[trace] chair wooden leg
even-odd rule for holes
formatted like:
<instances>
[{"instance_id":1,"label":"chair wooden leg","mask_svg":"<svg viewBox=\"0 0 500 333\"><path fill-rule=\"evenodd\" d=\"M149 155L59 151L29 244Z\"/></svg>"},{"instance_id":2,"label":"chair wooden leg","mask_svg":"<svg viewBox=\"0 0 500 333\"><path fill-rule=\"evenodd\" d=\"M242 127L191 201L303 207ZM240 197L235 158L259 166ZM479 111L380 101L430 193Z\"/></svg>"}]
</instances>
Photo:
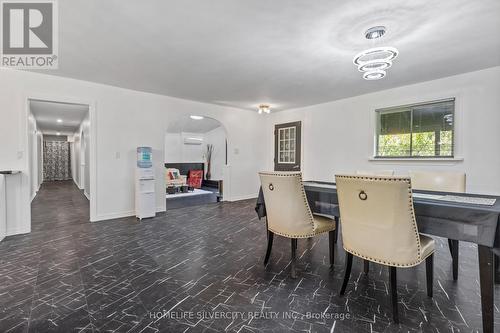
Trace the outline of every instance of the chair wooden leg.
<instances>
[{"instance_id":1,"label":"chair wooden leg","mask_svg":"<svg viewBox=\"0 0 500 333\"><path fill-rule=\"evenodd\" d=\"M333 268L334 266L335 245L335 230L329 232L329 252L330 268Z\"/></svg>"},{"instance_id":2,"label":"chair wooden leg","mask_svg":"<svg viewBox=\"0 0 500 333\"><path fill-rule=\"evenodd\" d=\"M368 260L364 260L364 273L367 274L368 274L369 270L369 262Z\"/></svg>"},{"instance_id":3,"label":"chair wooden leg","mask_svg":"<svg viewBox=\"0 0 500 333\"><path fill-rule=\"evenodd\" d=\"M453 241L452 239L448 239L448 243L450 254L453 258Z\"/></svg>"},{"instance_id":4,"label":"chair wooden leg","mask_svg":"<svg viewBox=\"0 0 500 333\"><path fill-rule=\"evenodd\" d=\"M338 241L339 225L339 221L341 220L337 217L334 218L336 227L334 231L335 235L334 243L336 244Z\"/></svg>"},{"instance_id":5,"label":"chair wooden leg","mask_svg":"<svg viewBox=\"0 0 500 333\"><path fill-rule=\"evenodd\" d=\"M399 323L398 306L397 285L397 280L396 267L389 267L390 278L391 296L391 300L393 311L393 321L398 324Z\"/></svg>"},{"instance_id":6,"label":"chair wooden leg","mask_svg":"<svg viewBox=\"0 0 500 333\"><path fill-rule=\"evenodd\" d=\"M433 255L435 254L432 254L426 258L426 275L427 293L428 297L433 297Z\"/></svg>"},{"instance_id":7,"label":"chair wooden leg","mask_svg":"<svg viewBox=\"0 0 500 333\"><path fill-rule=\"evenodd\" d=\"M452 262L453 280L457 282L458 277L458 273L459 255L459 241L457 240L451 240L451 250L450 250L452 254Z\"/></svg>"},{"instance_id":8,"label":"chair wooden leg","mask_svg":"<svg viewBox=\"0 0 500 333\"><path fill-rule=\"evenodd\" d=\"M268 230L267 237L268 235L268 241L266 254L264 262L264 266L266 266L269 260L272 248L273 243L274 233Z\"/></svg>"},{"instance_id":9,"label":"chair wooden leg","mask_svg":"<svg viewBox=\"0 0 500 333\"><path fill-rule=\"evenodd\" d=\"M350 276L352 264L353 256L351 253L347 252L346 253L345 264L345 268L344 279L340 292L340 294L341 296L345 294L345 292Z\"/></svg>"},{"instance_id":10,"label":"chair wooden leg","mask_svg":"<svg viewBox=\"0 0 500 333\"><path fill-rule=\"evenodd\" d=\"M291 240L291 248L292 252L291 259L291 276L294 280L296 277L296 257L297 243L297 239L293 238Z\"/></svg>"}]
</instances>

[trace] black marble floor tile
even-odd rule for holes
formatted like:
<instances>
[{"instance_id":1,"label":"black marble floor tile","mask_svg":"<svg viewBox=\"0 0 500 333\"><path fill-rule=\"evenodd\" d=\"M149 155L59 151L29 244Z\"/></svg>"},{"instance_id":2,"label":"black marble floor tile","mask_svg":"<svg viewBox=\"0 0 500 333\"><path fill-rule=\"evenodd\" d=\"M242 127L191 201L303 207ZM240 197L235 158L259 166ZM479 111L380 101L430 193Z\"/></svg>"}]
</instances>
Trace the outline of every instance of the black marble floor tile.
<instances>
[{"instance_id":1,"label":"black marble floor tile","mask_svg":"<svg viewBox=\"0 0 500 333\"><path fill-rule=\"evenodd\" d=\"M276 236L270 262L266 268L262 264L266 243L265 223L256 218L252 200L169 210L166 214L139 223L134 217L96 223L88 222L88 201L71 182L44 183L32 206L33 225L31 234L9 237L0 244L0 332L288 332L481 332L481 318L476 246L468 243L460 243L459 281L453 282L451 272L451 260L446 241L436 238L434 298L427 298L425 290L425 268L421 267L398 270L400 325L393 324L389 292L387 267L371 265L369 275L364 275L362 261L354 260L352 275L345 297L340 297L338 293L343 276L344 254L341 243L337 244L334 271L330 270L328 260L328 237L324 236L298 241L298 279L290 278L290 241ZM499 302L495 300L495 316L499 318ZM496 300L500 295L500 287L495 287ZM500 332L500 320L496 319L496 328Z\"/></svg>"}]
</instances>

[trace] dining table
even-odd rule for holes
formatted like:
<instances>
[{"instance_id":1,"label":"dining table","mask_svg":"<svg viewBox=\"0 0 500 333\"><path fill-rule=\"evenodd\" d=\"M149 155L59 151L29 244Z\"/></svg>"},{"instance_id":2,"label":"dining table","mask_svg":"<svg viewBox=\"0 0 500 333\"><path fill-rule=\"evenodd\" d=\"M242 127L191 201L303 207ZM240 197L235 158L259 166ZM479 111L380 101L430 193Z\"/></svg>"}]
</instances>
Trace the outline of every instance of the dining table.
<instances>
[{"instance_id":1,"label":"dining table","mask_svg":"<svg viewBox=\"0 0 500 333\"><path fill-rule=\"evenodd\" d=\"M483 332L488 333L494 333L494 293L495 277L500 276L500 272L495 264L497 255L500 255L500 232L499 228L500 212L500 196L465 193L456 193L413 190L413 200L416 222L420 233L461 241L471 242L477 244L481 304ZM336 184L332 182L316 181L303 181L304 187L309 205L313 213L332 216L342 224L338 200ZM264 196L261 187L255 209L259 218L265 217L266 213Z\"/></svg>"}]
</instances>

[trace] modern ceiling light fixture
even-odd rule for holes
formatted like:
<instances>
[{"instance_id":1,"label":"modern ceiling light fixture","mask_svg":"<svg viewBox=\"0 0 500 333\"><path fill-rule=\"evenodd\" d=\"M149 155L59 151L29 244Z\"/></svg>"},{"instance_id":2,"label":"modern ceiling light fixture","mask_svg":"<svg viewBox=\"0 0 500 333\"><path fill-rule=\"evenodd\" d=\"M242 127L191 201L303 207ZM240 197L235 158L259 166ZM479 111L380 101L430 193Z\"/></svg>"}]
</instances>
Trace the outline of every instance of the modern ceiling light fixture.
<instances>
[{"instance_id":1,"label":"modern ceiling light fixture","mask_svg":"<svg viewBox=\"0 0 500 333\"><path fill-rule=\"evenodd\" d=\"M201 120L205 118L202 116L195 115L191 115L190 118L194 120Z\"/></svg>"},{"instance_id":2,"label":"modern ceiling light fixture","mask_svg":"<svg viewBox=\"0 0 500 333\"><path fill-rule=\"evenodd\" d=\"M384 78L386 75L386 71L382 70L372 70L374 71L369 71L364 73L362 77L366 80L376 80Z\"/></svg>"},{"instance_id":3,"label":"modern ceiling light fixture","mask_svg":"<svg viewBox=\"0 0 500 333\"><path fill-rule=\"evenodd\" d=\"M57 119L57 123L62 123L63 122L62 119Z\"/></svg>"},{"instance_id":4,"label":"modern ceiling light fixture","mask_svg":"<svg viewBox=\"0 0 500 333\"><path fill-rule=\"evenodd\" d=\"M258 109L258 113L260 114L264 113L269 114L271 111L270 106L266 104L263 104L259 105Z\"/></svg>"},{"instance_id":5,"label":"modern ceiling light fixture","mask_svg":"<svg viewBox=\"0 0 500 333\"><path fill-rule=\"evenodd\" d=\"M363 78L367 80L376 80L384 78L387 74L385 70L392 66L392 61L398 56L399 52L395 47L374 47L363 51L355 55L353 62L357 66L359 71L364 73ZM376 26L369 29L365 32L365 38L371 40L377 39L385 35L387 29L383 26Z\"/></svg>"},{"instance_id":6,"label":"modern ceiling light fixture","mask_svg":"<svg viewBox=\"0 0 500 333\"><path fill-rule=\"evenodd\" d=\"M376 26L369 29L365 32L365 35L366 39L375 39L381 37L385 34L386 30L387 29L383 26Z\"/></svg>"}]
</instances>

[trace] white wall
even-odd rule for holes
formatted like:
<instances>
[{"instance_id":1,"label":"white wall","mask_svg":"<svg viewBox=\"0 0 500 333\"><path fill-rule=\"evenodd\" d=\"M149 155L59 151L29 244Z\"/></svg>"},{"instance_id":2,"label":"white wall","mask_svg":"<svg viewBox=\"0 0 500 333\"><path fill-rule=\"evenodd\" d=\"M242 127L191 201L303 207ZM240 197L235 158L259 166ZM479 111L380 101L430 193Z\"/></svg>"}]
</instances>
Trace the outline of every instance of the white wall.
<instances>
[{"instance_id":1,"label":"white wall","mask_svg":"<svg viewBox=\"0 0 500 333\"><path fill-rule=\"evenodd\" d=\"M74 183L76 184L79 189L83 189L83 186L81 185L80 176L80 161L81 147L80 132L78 132L74 134L73 139L73 154L71 158L72 162L72 175Z\"/></svg>"},{"instance_id":2,"label":"white wall","mask_svg":"<svg viewBox=\"0 0 500 333\"><path fill-rule=\"evenodd\" d=\"M193 162L197 163L204 162L204 141L203 144L197 145L185 144L184 141L185 138L195 138L199 139L204 140L204 133L194 133L182 132L180 133L166 133L165 138L165 150L164 159L165 163L184 163Z\"/></svg>"},{"instance_id":3,"label":"white wall","mask_svg":"<svg viewBox=\"0 0 500 333\"><path fill-rule=\"evenodd\" d=\"M5 183L5 176L1 174L0 175L0 241L7 235L6 214L6 202Z\"/></svg>"},{"instance_id":4,"label":"white wall","mask_svg":"<svg viewBox=\"0 0 500 333\"><path fill-rule=\"evenodd\" d=\"M38 191L40 186L43 181L43 137L41 133L38 129L36 121L31 111L28 114L28 153L28 160L30 171L30 200L33 200L35 196Z\"/></svg>"},{"instance_id":5,"label":"white wall","mask_svg":"<svg viewBox=\"0 0 500 333\"><path fill-rule=\"evenodd\" d=\"M90 167L91 163L90 152L90 143L91 139L90 126L90 117L88 113L87 114L82 121L82 122L77 133L78 139L79 137L77 150L79 155L78 158L79 165L78 166L79 183L79 188L84 190L84 193L87 198L90 198Z\"/></svg>"},{"instance_id":6,"label":"white wall","mask_svg":"<svg viewBox=\"0 0 500 333\"><path fill-rule=\"evenodd\" d=\"M223 172L225 164L225 158L226 148L225 150L226 138L225 129L220 126L204 134L204 138L203 151L206 155L206 150L207 144L213 144L213 148L211 165L211 179L219 180L223 179Z\"/></svg>"},{"instance_id":7,"label":"white wall","mask_svg":"<svg viewBox=\"0 0 500 333\"><path fill-rule=\"evenodd\" d=\"M165 138L164 163L178 163L183 162L183 143L181 133L165 133Z\"/></svg>"},{"instance_id":8,"label":"white wall","mask_svg":"<svg viewBox=\"0 0 500 333\"><path fill-rule=\"evenodd\" d=\"M30 201L34 198L38 189L38 157L37 155L38 151L37 146L38 142L37 133L37 126L36 121L31 111L28 116L28 149L29 153L28 157L31 174L30 172Z\"/></svg>"},{"instance_id":9,"label":"white wall","mask_svg":"<svg viewBox=\"0 0 500 333\"><path fill-rule=\"evenodd\" d=\"M192 114L203 115L220 121L228 131L230 175L231 179L226 186L226 196L233 200L254 197L257 193L259 184L257 173L265 163L265 119L254 112L190 101L87 82L32 72L0 69L0 132L0 164L3 169L18 169L23 170L21 204L16 217L7 222L18 232L30 232L29 185L28 163L26 159L27 143L27 97L35 97L43 99L71 101L80 103L88 101L95 107L95 120L91 117L91 126L95 126L96 137L91 138L96 144L96 189L90 183L90 191L96 207L93 219L98 220L134 215L134 182L135 150L137 146L150 146L154 148L155 160L157 204L158 210L165 210L164 187L164 149L165 135L169 123Z\"/></svg>"},{"instance_id":10,"label":"white wall","mask_svg":"<svg viewBox=\"0 0 500 333\"><path fill-rule=\"evenodd\" d=\"M303 171L305 179L332 181L335 173L352 172L356 170L385 169L394 169L397 174L406 174L411 169L456 170L467 172L467 191L500 194L500 92L500 66L488 69L378 92L308 107L271 114L268 119L267 134L267 168L271 170L273 166L273 132L274 124L302 120ZM370 161L373 154L375 117L374 110L379 108L433 100L456 96L456 156L462 157L463 161L442 162L430 161Z\"/></svg>"},{"instance_id":11,"label":"white wall","mask_svg":"<svg viewBox=\"0 0 500 333\"><path fill-rule=\"evenodd\" d=\"M38 190L43 182L43 155L44 151L43 142L43 134L39 131L38 130L37 137L37 149L36 153L37 167L38 172L37 175L37 181L38 179L37 186L37 190Z\"/></svg>"}]
</instances>

